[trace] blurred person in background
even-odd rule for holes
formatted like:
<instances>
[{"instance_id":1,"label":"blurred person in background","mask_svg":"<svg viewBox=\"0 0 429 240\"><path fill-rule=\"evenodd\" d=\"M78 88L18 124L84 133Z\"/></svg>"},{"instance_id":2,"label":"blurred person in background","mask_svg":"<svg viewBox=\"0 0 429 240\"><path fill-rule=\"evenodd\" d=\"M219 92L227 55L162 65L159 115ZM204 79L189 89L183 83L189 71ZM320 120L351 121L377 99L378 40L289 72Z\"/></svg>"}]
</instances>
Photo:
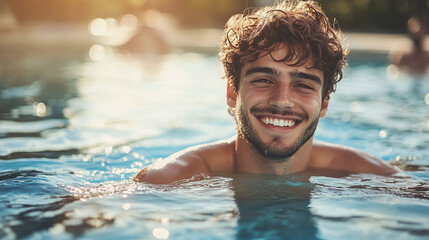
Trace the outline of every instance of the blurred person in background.
<instances>
[{"instance_id":1,"label":"blurred person in background","mask_svg":"<svg viewBox=\"0 0 429 240\"><path fill-rule=\"evenodd\" d=\"M396 54L390 53L390 59L391 63L397 66L400 70L414 74L421 75L425 74L429 66L429 52L425 51L425 47L424 45L426 30L425 26L423 22L419 17L413 17L409 19L407 24L410 38L412 43L412 47L411 51L406 53Z\"/></svg>"}]
</instances>

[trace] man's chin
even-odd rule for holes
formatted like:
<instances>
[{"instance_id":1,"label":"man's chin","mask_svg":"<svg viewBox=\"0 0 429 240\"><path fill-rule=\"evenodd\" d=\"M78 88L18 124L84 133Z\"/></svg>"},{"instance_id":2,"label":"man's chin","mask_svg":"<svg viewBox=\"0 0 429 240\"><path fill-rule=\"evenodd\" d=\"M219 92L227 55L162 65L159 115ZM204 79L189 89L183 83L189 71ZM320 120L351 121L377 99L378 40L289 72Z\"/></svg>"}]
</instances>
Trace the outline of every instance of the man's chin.
<instances>
[{"instance_id":1,"label":"man's chin","mask_svg":"<svg viewBox=\"0 0 429 240\"><path fill-rule=\"evenodd\" d=\"M258 152L262 157L269 158L275 161L283 162L290 158L302 147L310 140L313 135L314 134L310 134L306 136L301 136L301 138L293 139L289 136L286 140L284 137L278 136L270 137L268 141L263 141L263 139L258 136L258 137L253 136L253 138L247 140L252 146L254 150Z\"/></svg>"},{"instance_id":2,"label":"man's chin","mask_svg":"<svg viewBox=\"0 0 429 240\"><path fill-rule=\"evenodd\" d=\"M294 149L294 144L286 144L280 141L282 140L277 137L275 137L268 141L263 141L260 139L250 138L252 139L246 138L247 142L251 145L255 152L266 158L281 158L283 159L291 157L297 150L298 149Z\"/></svg>"}]
</instances>

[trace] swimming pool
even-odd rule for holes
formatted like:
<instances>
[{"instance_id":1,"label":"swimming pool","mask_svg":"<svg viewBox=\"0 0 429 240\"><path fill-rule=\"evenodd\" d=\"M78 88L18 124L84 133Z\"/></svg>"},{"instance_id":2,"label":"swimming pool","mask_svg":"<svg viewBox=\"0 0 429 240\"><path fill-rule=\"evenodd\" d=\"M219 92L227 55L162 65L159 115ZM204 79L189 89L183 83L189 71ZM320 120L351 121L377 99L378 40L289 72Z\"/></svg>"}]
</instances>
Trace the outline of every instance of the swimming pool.
<instances>
[{"instance_id":1,"label":"swimming pool","mask_svg":"<svg viewBox=\"0 0 429 240\"><path fill-rule=\"evenodd\" d=\"M351 175L327 172L324 176L307 176L295 175L279 177L242 174L207 177L195 176L200 181L184 180L174 184L158 186L134 183L129 180L144 166L188 146L232 136L235 132L233 119L228 115L225 100L225 82L221 78L223 69L215 56L190 53L174 53L166 56L145 58L112 52L110 58L102 61L89 61L86 52L68 50L67 54L60 54L57 50L38 52L25 52L3 55L1 68L0 175L0 238L5 239L241 239L427 239L429 234L429 80L427 76L419 78L401 75L386 70L387 64L384 55L373 58L354 56L336 93L332 97L327 117L321 120L316 135L317 139L359 148L394 164L403 169L410 178L391 178L369 175Z\"/></svg>"}]
</instances>

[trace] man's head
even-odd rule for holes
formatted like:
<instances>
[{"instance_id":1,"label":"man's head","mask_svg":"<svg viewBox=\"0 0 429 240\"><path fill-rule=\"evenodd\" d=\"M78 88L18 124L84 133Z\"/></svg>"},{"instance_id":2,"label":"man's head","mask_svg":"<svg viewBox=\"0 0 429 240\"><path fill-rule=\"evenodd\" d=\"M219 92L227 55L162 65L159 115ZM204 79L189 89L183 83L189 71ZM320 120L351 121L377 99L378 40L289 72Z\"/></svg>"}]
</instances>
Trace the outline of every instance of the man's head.
<instances>
[{"instance_id":1,"label":"man's head","mask_svg":"<svg viewBox=\"0 0 429 240\"><path fill-rule=\"evenodd\" d=\"M342 77L342 70L346 63L345 58L347 50L342 47L340 35L340 31L331 26L327 17L322 10L315 2L309 1L304 2L290 1L285 1L275 6L267 7L258 10L250 14L239 14L231 17L225 27L222 39L221 51L219 55L220 59L223 64L228 81L237 91L240 84L240 73L245 63L254 61L261 56L261 53L271 52L282 44L288 48L287 55L280 59L276 59L276 61L286 62L291 65L298 66L302 65L309 61L314 63L313 67L322 71L324 76L324 84L322 94L322 98L328 98L330 92L335 91L336 84Z\"/></svg>"},{"instance_id":2,"label":"man's head","mask_svg":"<svg viewBox=\"0 0 429 240\"><path fill-rule=\"evenodd\" d=\"M238 135L251 145L255 151L271 160L282 162L289 159L311 139L316 129L319 118L325 116L328 106L329 94L335 90L335 86L342 76L342 69L346 63L345 58L347 51L342 47L339 33L330 24L327 17L315 2L295 2L283 2L275 6L263 8L247 15L242 14L234 16L228 21L223 36L220 58L223 63L228 81L227 94L228 106L235 110L235 118L237 125Z\"/></svg>"}]
</instances>

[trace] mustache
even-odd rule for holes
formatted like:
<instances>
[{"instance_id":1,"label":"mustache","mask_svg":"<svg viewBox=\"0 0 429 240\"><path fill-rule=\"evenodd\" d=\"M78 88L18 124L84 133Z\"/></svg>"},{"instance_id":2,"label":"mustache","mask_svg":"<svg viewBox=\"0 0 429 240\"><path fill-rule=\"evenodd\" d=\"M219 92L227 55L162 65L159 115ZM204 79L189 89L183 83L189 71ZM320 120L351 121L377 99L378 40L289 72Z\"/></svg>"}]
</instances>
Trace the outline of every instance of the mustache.
<instances>
[{"instance_id":1,"label":"mustache","mask_svg":"<svg viewBox=\"0 0 429 240\"><path fill-rule=\"evenodd\" d=\"M264 113L268 114L272 114L286 116L291 116L298 117L304 120L308 120L308 115L304 113L295 111L291 109L288 109L280 110L274 107L265 107L263 108L253 107L250 109L250 113L254 114L258 113L259 114L264 114Z\"/></svg>"}]
</instances>

